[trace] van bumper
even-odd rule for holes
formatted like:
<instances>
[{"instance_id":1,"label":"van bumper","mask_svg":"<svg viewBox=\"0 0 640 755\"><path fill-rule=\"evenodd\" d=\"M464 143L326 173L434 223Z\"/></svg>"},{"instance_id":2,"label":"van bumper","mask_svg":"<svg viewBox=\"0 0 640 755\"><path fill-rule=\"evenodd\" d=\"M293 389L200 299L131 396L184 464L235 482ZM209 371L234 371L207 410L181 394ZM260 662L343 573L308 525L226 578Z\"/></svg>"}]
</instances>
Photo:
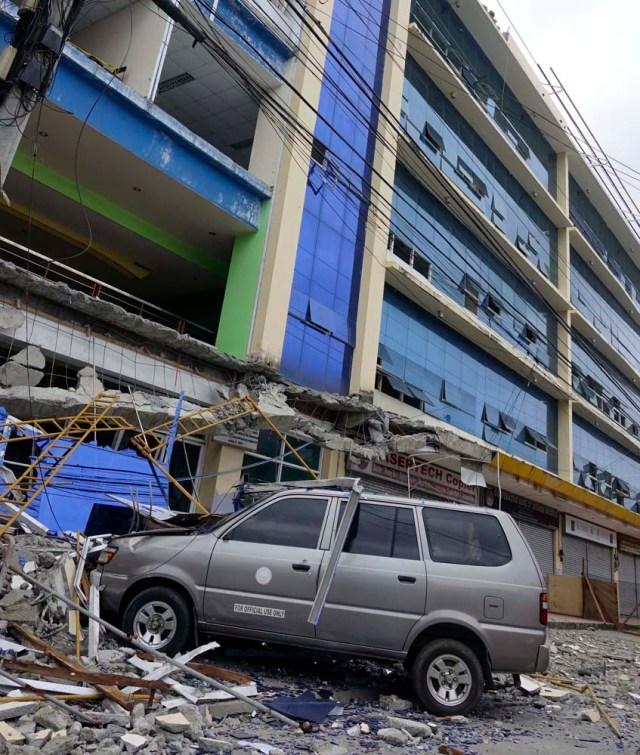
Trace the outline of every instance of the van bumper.
<instances>
[{"instance_id":1,"label":"van bumper","mask_svg":"<svg viewBox=\"0 0 640 755\"><path fill-rule=\"evenodd\" d=\"M550 652L549 645L545 643L545 644L539 646L537 658L535 671L538 673L545 673L548 669L550 657Z\"/></svg>"}]
</instances>

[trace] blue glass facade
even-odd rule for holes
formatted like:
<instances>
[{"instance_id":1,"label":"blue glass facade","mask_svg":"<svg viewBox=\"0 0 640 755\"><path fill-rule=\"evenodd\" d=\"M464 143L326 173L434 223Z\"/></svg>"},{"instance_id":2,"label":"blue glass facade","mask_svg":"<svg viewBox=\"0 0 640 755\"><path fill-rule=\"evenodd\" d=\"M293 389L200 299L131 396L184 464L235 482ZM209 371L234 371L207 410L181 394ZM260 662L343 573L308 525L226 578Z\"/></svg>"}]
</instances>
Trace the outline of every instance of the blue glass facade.
<instances>
[{"instance_id":1,"label":"blue glass facade","mask_svg":"<svg viewBox=\"0 0 640 755\"><path fill-rule=\"evenodd\" d=\"M506 83L448 3L437 0L414 0L412 4L412 18L452 67L457 71L468 90L480 101L487 113L505 134L521 157L541 182L553 194L555 190L555 154L528 112L519 102Z\"/></svg>"},{"instance_id":2,"label":"blue glass facade","mask_svg":"<svg viewBox=\"0 0 640 755\"><path fill-rule=\"evenodd\" d=\"M631 453L624 447L616 443L580 418L574 418L573 427L574 467L574 482L605 497L613 499L630 508L638 502L640 491L640 457Z\"/></svg>"},{"instance_id":3,"label":"blue glass facade","mask_svg":"<svg viewBox=\"0 0 640 755\"><path fill-rule=\"evenodd\" d=\"M607 341L638 370L640 370L640 355L636 346L640 341L640 330L626 311L611 295L606 287L597 277L589 266L573 248L571 254L571 302L596 328Z\"/></svg>"},{"instance_id":4,"label":"blue glass facade","mask_svg":"<svg viewBox=\"0 0 640 755\"><path fill-rule=\"evenodd\" d=\"M573 385L577 392L636 437L640 436L640 389L617 370L592 348L588 352L575 334L572 343Z\"/></svg>"},{"instance_id":5,"label":"blue glass facade","mask_svg":"<svg viewBox=\"0 0 640 755\"><path fill-rule=\"evenodd\" d=\"M404 242L412 247L430 263L431 269L430 281L438 288L459 304L465 304L465 288L468 280L478 288L477 316L508 341L546 366L555 369L555 321L544 304L468 230L405 169L401 167L396 172L392 219L392 231ZM533 328L534 338L527 338L527 327Z\"/></svg>"},{"instance_id":6,"label":"blue glass facade","mask_svg":"<svg viewBox=\"0 0 640 755\"><path fill-rule=\"evenodd\" d=\"M432 403L424 408L430 414L541 467L554 470L557 464L556 453L557 406L555 401L512 371L487 357L486 353L393 289L387 288L385 292L382 318L380 359L384 371L425 392ZM546 440L546 450L536 445L536 433Z\"/></svg>"},{"instance_id":7,"label":"blue glass facade","mask_svg":"<svg viewBox=\"0 0 640 755\"><path fill-rule=\"evenodd\" d=\"M465 193L523 254L545 274L555 281L557 277L557 232L555 227L521 186L413 59L409 56L405 72L404 101L402 120L405 129L426 156Z\"/></svg>"},{"instance_id":8,"label":"blue glass facade","mask_svg":"<svg viewBox=\"0 0 640 755\"><path fill-rule=\"evenodd\" d=\"M589 242L594 249L602 258L638 306L640 300L640 273L622 245L613 234L604 220L593 206L586 194L572 177L570 177L570 215L572 220Z\"/></svg>"},{"instance_id":9,"label":"blue glass facade","mask_svg":"<svg viewBox=\"0 0 640 755\"><path fill-rule=\"evenodd\" d=\"M375 103L358 89L349 72L343 71L335 58L327 54L315 135L316 161L312 161L304 205L281 367L286 377L317 389L346 392L349 386L368 206L369 186L377 120ZM380 92L388 16L388 0L368 0L366 14L347 0L337 0L334 5L330 32L331 42L357 64L364 83L376 92ZM349 185L348 199L340 185ZM354 192L361 200L353 200Z\"/></svg>"}]
</instances>

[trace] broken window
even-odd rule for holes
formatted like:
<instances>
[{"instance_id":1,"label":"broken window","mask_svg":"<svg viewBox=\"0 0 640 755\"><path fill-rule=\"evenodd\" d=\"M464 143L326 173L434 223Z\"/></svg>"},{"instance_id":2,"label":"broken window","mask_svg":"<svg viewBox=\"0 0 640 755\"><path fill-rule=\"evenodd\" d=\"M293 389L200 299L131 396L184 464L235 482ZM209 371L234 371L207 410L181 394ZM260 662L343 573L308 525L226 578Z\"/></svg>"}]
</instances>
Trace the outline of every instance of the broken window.
<instances>
[{"instance_id":1,"label":"broken window","mask_svg":"<svg viewBox=\"0 0 640 755\"><path fill-rule=\"evenodd\" d=\"M311 479L309 473L275 432L268 430L261 430L259 434L255 452L245 454L243 460L243 472L246 479L251 482L280 482ZM313 472L319 473L321 462L321 447L287 434L286 439L296 450L300 456Z\"/></svg>"}]
</instances>

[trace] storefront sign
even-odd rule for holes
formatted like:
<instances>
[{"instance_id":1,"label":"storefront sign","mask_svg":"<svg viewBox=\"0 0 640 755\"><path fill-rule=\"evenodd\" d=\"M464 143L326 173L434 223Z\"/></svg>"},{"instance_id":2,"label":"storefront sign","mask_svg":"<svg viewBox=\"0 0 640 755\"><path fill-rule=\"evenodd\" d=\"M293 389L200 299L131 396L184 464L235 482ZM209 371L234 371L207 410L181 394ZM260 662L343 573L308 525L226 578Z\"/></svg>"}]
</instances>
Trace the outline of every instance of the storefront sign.
<instances>
[{"instance_id":1,"label":"storefront sign","mask_svg":"<svg viewBox=\"0 0 640 755\"><path fill-rule=\"evenodd\" d=\"M362 459L352 459L349 464L349 473L358 476L369 476L394 482L404 487L407 493L419 492L450 500L471 504L476 504L476 488L466 485L461 481L460 474L428 462L409 456L397 453L390 453L384 461L378 461Z\"/></svg>"},{"instance_id":2,"label":"storefront sign","mask_svg":"<svg viewBox=\"0 0 640 755\"><path fill-rule=\"evenodd\" d=\"M490 504L493 508L498 509L501 499L501 509L510 514L520 521L544 526L552 528L557 528L559 521L559 514L556 510L538 502L529 500L523 497L508 491L502 491L501 496L497 489L493 489L493 497L489 499Z\"/></svg>"},{"instance_id":3,"label":"storefront sign","mask_svg":"<svg viewBox=\"0 0 640 755\"><path fill-rule=\"evenodd\" d=\"M567 515L565 515L565 532L570 535L605 545L614 548L616 547L616 533L586 521Z\"/></svg>"},{"instance_id":4,"label":"storefront sign","mask_svg":"<svg viewBox=\"0 0 640 755\"><path fill-rule=\"evenodd\" d=\"M623 552L631 554L640 557L640 541L635 540L626 536L618 535L618 549Z\"/></svg>"},{"instance_id":5,"label":"storefront sign","mask_svg":"<svg viewBox=\"0 0 640 755\"><path fill-rule=\"evenodd\" d=\"M246 450L255 452L257 448L259 430L247 429L236 431L227 431L221 428L213 436L215 441L223 445L227 445L241 448Z\"/></svg>"}]
</instances>

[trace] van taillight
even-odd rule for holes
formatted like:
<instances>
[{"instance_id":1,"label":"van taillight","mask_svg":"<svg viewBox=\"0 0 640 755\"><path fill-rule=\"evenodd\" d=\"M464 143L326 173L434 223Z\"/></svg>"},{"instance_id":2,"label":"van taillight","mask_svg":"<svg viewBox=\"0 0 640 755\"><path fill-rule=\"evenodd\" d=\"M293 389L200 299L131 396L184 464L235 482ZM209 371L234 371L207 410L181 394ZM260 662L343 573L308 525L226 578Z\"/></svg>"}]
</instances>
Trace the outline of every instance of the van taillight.
<instances>
[{"instance_id":1,"label":"van taillight","mask_svg":"<svg viewBox=\"0 0 640 755\"><path fill-rule=\"evenodd\" d=\"M545 627L548 623L548 593L540 593L540 623Z\"/></svg>"}]
</instances>

